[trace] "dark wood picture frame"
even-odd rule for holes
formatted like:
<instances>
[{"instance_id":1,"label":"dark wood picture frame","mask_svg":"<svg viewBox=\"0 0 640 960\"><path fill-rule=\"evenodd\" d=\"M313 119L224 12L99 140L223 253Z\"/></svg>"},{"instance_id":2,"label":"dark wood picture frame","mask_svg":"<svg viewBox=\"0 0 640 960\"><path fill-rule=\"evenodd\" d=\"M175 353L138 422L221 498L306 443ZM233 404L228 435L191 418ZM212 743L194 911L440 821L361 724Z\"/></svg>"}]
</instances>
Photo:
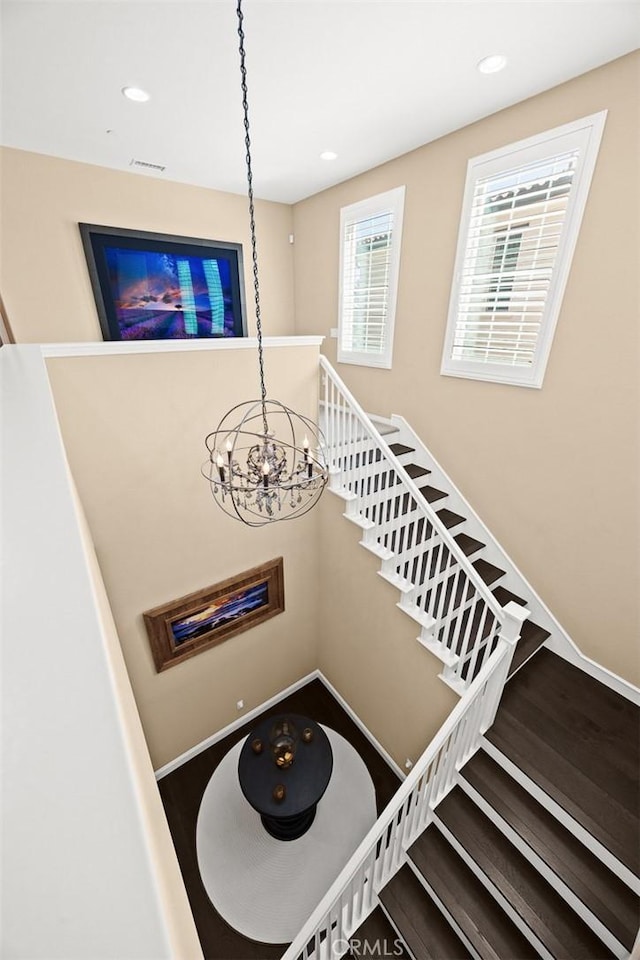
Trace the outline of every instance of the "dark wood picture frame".
<instances>
[{"instance_id":1,"label":"dark wood picture frame","mask_svg":"<svg viewBox=\"0 0 640 960\"><path fill-rule=\"evenodd\" d=\"M143 615L157 673L186 660L207 649L284 611L283 558L279 557L221 582L147 611Z\"/></svg>"}]
</instances>

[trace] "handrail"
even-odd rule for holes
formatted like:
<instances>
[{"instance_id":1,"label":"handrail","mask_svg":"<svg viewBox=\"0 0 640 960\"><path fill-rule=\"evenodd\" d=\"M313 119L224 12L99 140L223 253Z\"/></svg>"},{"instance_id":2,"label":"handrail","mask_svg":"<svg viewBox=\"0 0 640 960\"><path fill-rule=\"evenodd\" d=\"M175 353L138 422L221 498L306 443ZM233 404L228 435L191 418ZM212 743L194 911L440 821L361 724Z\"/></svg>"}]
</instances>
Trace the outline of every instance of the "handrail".
<instances>
[{"instance_id":1,"label":"handrail","mask_svg":"<svg viewBox=\"0 0 640 960\"><path fill-rule=\"evenodd\" d=\"M321 368L340 391L363 427L382 452L385 458L402 479L402 485L416 501L419 508L438 533L450 552L465 572L477 591L498 621L502 622L504 615L503 608L479 575L456 541L430 504L425 500L416 483L407 473L405 469L363 409L326 358L321 354L319 360Z\"/></svg>"},{"instance_id":2,"label":"handrail","mask_svg":"<svg viewBox=\"0 0 640 960\"><path fill-rule=\"evenodd\" d=\"M430 822L432 810L456 783L458 769L477 751L483 735L493 722L512 657L515 639L502 634L498 648L481 669L376 822L369 831L283 956L282 960L331 960L347 950L347 941L375 905L378 893L406 860L405 851ZM506 607L514 623L524 620L523 610L514 603Z\"/></svg>"}]
</instances>

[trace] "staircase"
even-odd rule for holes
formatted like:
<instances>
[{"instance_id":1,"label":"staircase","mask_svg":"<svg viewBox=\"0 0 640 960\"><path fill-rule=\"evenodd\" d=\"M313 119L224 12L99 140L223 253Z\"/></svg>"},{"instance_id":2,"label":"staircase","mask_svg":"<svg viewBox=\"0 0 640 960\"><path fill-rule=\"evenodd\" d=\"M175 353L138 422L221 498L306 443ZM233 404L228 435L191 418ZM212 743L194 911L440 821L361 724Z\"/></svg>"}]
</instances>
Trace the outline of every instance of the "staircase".
<instances>
[{"instance_id":1,"label":"staircase","mask_svg":"<svg viewBox=\"0 0 640 960\"><path fill-rule=\"evenodd\" d=\"M591 960L630 956L639 926L640 836L638 830L639 710L633 704L549 651L542 650L508 683L494 723L480 749L460 771L459 782L437 806L432 823L409 848L407 862L378 895L389 923L387 943L400 936L411 957L444 960L475 957L501 959L533 957ZM353 940L371 942L367 924L355 933Z\"/></svg>"},{"instance_id":2,"label":"staircase","mask_svg":"<svg viewBox=\"0 0 640 960\"><path fill-rule=\"evenodd\" d=\"M418 480L418 489L427 502L436 506L436 514L448 530L453 532L453 538L466 557L471 558L472 564L478 575L490 589L498 604L504 608L511 601L523 607L527 606L528 601L509 590L501 582L506 575L506 570L491 562L484 555L488 544L466 532L469 526L468 517L454 511L449 507L440 505L451 498L446 490L432 485L429 479L432 470L415 462L415 449L402 443L391 442L390 449L404 467L409 477ZM529 619L522 622L518 645L514 653L510 671L511 676L540 647L550 635L550 631ZM423 584L427 564L423 559L418 570L418 561L414 560L410 570L407 563L403 571L398 563L392 576L386 575L386 579L397 584L403 579L412 583ZM496 644L481 652L474 665L471 679L478 674L484 659L484 653L491 654ZM423 534L424 526L418 526L417 538ZM425 540L429 534L428 525L425 534ZM466 680L467 674L466 670L463 675Z\"/></svg>"},{"instance_id":3,"label":"staircase","mask_svg":"<svg viewBox=\"0 0 640 960\"><path fill-rule=\"evenodd\" d=\"M562 960L625 960L634 949L640 923L640 707L608 678L605 671L584 658L404 420L386 421L383 437L323 358L325 378L324 423L329 440L330 488L346 502L345 517L363 529L361 544L381 559L380 575L399 589L398 606L421 626L419 641L443 662L442 679L461 695L459 703L285 955L284 960L330 960L344 954L349 940L351 956L407 956L412 958L506 960L533 957Z\"/></svg>"}]
</instances>

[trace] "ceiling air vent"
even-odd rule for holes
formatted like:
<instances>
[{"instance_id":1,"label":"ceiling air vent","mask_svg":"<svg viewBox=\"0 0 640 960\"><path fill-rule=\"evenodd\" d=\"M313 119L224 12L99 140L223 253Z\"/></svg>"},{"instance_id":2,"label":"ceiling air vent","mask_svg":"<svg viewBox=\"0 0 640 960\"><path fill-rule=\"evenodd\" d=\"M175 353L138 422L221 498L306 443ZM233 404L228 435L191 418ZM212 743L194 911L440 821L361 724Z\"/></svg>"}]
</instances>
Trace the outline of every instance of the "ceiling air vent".
<instances>
[{"instance_id":1,"label":"ceiling air vent","mask_svg":"<svg viewBox=\"0 0 640 960\"><path fill-rule=\"evenodd\" d=\"M160 172L164 172L167 166L159 164L140 160L133 158L130 162L130 166L139 167L139 168L155 170Z\"/></svg>"}]
</instances>

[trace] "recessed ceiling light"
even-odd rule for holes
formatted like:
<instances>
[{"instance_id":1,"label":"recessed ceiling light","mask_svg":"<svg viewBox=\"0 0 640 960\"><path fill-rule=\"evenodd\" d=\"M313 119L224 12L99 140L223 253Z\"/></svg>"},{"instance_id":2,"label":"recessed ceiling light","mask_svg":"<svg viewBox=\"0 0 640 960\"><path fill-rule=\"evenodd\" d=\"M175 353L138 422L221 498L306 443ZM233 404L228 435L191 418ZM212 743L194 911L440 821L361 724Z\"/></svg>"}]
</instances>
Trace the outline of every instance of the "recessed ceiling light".
<instances>
[{"instance_id":1,"label":"recessed ceiling light","mask_svg":"<svg viewBox=\"0 0 640 960\"><path fill-rule=\"evenodd\" d=\"M137 102L147 102L150 98L150 94L141 88L125 86L122 90L123 95L130 100Z\"/></svg>"},{"instance_id":2,"label":"recessed ceiling light","mask_svg":"<svg viewBox=\"0 0 640 960\"><path fill-rule=\"evenodd\" d=\"M335 152L327 150L328 151L323 151L320 155L320 159L328 161L336 160L338 156Z\"/></svg>"},{"instance_id":3,"label":"recessed ceiling light","mask_svg":"<svg viewBox=\"0 0 640 960\"><path fill-rule=\"evenodd\" d=\"M478 61L477 68L481 73L488 74L499 72L506 66L507 62L506 56L499 54L488 56Z\"/></svg>"}]
</instances>

